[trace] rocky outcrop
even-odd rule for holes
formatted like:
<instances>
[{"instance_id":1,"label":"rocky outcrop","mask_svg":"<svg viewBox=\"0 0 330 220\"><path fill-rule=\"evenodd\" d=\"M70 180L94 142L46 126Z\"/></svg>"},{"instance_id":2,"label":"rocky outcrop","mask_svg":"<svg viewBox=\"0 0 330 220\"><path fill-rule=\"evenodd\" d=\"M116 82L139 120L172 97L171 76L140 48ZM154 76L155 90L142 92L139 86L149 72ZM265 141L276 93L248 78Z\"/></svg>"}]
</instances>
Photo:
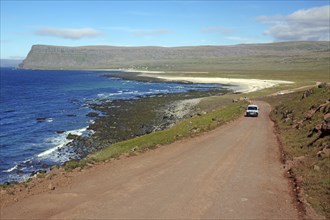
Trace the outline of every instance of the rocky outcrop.
<instances>
[{"instance_id":1,"label":"rocky outcrop","mask_svg":"<svg viewBox=\"0 0 330 220\"><path fill-rule=\"evenodd\" d=\"M287 175L291 180L296 199L301 207L301 213L312 211L310 204L321 214L327 216L327 218L315 217L310 219L328 219L330 215L328 207L329 201L329 185L324 184L329 176L330 164L330 83L319 83L316 87L310 90L283 95L270 99L276 105L271 114L271 118L275 119L278 130L279 138L283 147L283 158L285 162L284 168Z\"/></svg>"},{"instance_id":2,"label":"rocky outcrop","mask_svg":"<svg viewBox=\"0 0 330 220\"><path fill-rule=\"evenodd\" d=\"M323 119L320 123L317 124L311 129L309 135L308 133L308 137L312 137L314 134L318 134L316 138L309 143L308 146L309 146L313 145L316 141L330 135L330 100L325 103L322 104L313 111L314 114L313 115L317 112L321 112L321 115L323 115L323 117L319 117Z\"/></svg>"},{"instance_id":3,"label":"rocky outcrop","mask_svg":"<svg viewBox=\"0 0 330 220\"><path fill-rule=\"evenodd\" d=\"M181 47L129 47L97 46L69 47L60 46L34 45L26 58L20 66L21 68L30 69L72 69L115 68L145 68L143 69L151 68L155 69L155 67L162 69L178 69L184 67L189 67L202 68L205 64L214 68L224 65L219 60L227 61L230 60L235 60L235 66L241 62L253 62L254 67L256 65L255 58L261 63L263 58L266 63L268 57L272 57L280 62L293 62L292 57L296 57L303 56L306 60L313 53L317 53L317 56L328 56L325 50L328 46L328 42L288 42L286 43L260 44L253 44L229 46L203 46ZM244 57L248 59L238 59Z\"/></svg>"},{"instance_id":4,"label":"rocky outcrop","mask_svg":"<svg viewBox=\"0 0 330 220\"><path fill-rule=\"evenodd\" d=\"M301 98L302 99L304 99L308 97L312 94L313 94L313 90L308 90L304 92Z\"/></svg>"},{"instance_id":5,"label":"rocky outcrop","mask_svg":"<svg viewBox=\"0 0 330 220\"><path fill-rule=\"evenodd\" d=\"M295 115L295 111L290 108L284 108L280 110L278 106L274 110L274 114L281 114L281 119L284 124L289 124L292 128L300 130L301 129L308 129L306 135L309 139L307 144L305 145L311 147L320 139L322 143L326 143L327 141L326 137L330 137L330 99L322 103L316 104L310 104L307 110L299 109L301 112L301 116L298 111ZM301 98L299 102L309 101L305 99L313 98L314 93L313 89L303 91ZM326 95L329 90L329 85L326 83L322 83L317 87L324 90ZM330 147L327 143L326 147Z\"/></svg>"}]
</instances>

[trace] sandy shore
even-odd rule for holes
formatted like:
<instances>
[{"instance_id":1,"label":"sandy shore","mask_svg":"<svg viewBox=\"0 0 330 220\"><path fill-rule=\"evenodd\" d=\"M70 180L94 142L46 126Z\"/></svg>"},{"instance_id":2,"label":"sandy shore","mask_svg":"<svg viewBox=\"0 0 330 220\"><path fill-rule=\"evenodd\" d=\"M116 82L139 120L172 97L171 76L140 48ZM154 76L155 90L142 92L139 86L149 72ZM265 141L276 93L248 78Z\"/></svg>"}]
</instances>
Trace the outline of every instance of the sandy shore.
<instances>
[{"instance_id":1,"label":"sandy shore","mask_svg":"<svg viewBox=\"0 0 330 220\"><path fill-rule=\"evenodd\" d=\"M295 83L291 81L277 80L272 80L250 79L232 78L210 77L191 77L187 76L187 77L167 75L165 71L150 71L146 70L124 69L99 69L96 71L119 71L127 73L134 73L138 75L132 76L132 79L138 80L139 78L142 79L150 78L150 81L169 81L186 82L195 83L216 84L220 84L227 85L236 92L241 93L247 93L256 91L276 86L282 84L290 84ZM181 73L209 73L207 72L178 72ZM127 75L124 77L130 79L130 76Z\"/></svg>"},{"instance_id":2,"label":"sandy shore","mask_svg":"<svg viewBox=\"0 0 330 220\"><path fill-rule=\"evenodd\" d=\"M144 72L145 73L141 73L142 78L143 77L150 77L167 81L185 81L195 83L206 83L211 84L215 83L228 85L235 86L239 86L235 90L235 92L239 92L246 93L252 92L268 88L273 87L280 84L289 84L294 83L290 81L276 80L272 80L250 79L242 79L230 78L208 77L178 77L162 75L158 75Z\"/></svg>"}]
</instances>

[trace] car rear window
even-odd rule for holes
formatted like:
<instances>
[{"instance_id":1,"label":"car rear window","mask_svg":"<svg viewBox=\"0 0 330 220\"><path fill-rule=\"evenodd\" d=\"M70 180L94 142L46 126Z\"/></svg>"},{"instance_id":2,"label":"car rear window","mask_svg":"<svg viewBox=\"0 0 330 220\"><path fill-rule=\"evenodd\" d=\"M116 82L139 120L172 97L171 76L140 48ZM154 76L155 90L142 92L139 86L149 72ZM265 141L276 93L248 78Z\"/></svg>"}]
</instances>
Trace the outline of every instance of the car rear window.
<instances>
[{"instance_id":1,"label":"car rear window","mask_svg":"<svg viewBox=\"0 0 330 220\"><path fill-rule=\"evenodd\" d=\"M257 110L258 108L253 106L252 107L248 107L248 110Z\"/></svg>"}]
</instances>

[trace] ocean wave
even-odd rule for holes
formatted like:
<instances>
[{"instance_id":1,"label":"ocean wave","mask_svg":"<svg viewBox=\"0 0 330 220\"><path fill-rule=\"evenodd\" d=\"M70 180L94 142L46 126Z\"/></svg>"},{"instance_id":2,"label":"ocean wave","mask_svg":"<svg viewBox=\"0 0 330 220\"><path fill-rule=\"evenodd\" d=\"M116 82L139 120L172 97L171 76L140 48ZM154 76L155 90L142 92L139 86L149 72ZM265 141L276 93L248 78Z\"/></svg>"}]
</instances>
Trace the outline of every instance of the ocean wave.
<instances>
[{"instance_id":1,"label":"ocean wave","mask_svg":"<svg viewBox=\"0 0 330 220\"><path fill-rule=\"evenodd\" d=\"M68 135L71 134L80 136L85 134L87 130L88 126L83 128L74 130L70 130L58 135L57 137L48 138L46 141L56 146L49 149L38 154L37 157L41 158L42 157L46 157L50 155L61 148L62 148L68 144L69 143L73 141L73 140L66 139ZM87 132L90 133L90 131Z\"/></svg>"},{"instance_id":2,"label":"ocean wave","mask_svg":"<svg viewBox=\"0 0 330 220\"><path fill-rule=\"evenodd\" d=\"M18 162L12 167L6 170L1 171L7 173L8 173L12 172L16 170L20 170L22 171L26 169L27 168L23 166L27 164L32 164L32 159L30 158L23 161L19 162Z\"/></svg>"},{"instance_id":3,"label":"ocean wave","mask_svg":"<svg viewBox=\"0 0 330 220\"><path fill-rule=\"evenodd\" d=\"M88 126L80 129L70 130L63 133L50 138L45 139L44 142L50 145L55 146L25 160L24 161L16 162L14 166L2 171L2 173L6 173L0 180L1 182L10 181L23 181L29 178L31 173L34 171L47 169L47 166L43 168L43 165L50 164L54 164L63 163L69 160L73 154L71 151L60 152L60 149L65 147L69 143L73 141L66 138L70 134L81 136L87 136L92 134L95 132L92 130L87 130Z\"/></svg>"},{"instance_id":4,"label":"ocean wave","mask_svg":"<svg viewBox=\"0 0 330 220\"><path fill-rule=\"evenodd\" d=\"M155 94L162 93L168 93L171 91L167 89L150 89L150 93L157 93Z\"/></svg>"},{"instance_id":5,"label":"ocean wave","mask_svg":"<svg viewBox=\"0 0 330 220\"><path fill-rule=\"evenodd\" d=\"M13 171L17 169L18 167L18 165L16 165L6 170L2 171L3 172L8 173Z\"/></svg>"},{"instance_id":6,"label":"ocean wave","mask_svg":"<svg viewBox=\"0 0 330 220\"><path fill-rule=\"evenodd\" d=\"M119 90L119 91L112 93L101 93L97 94L97 97L101 99L109 99L115 97L120 97L120 99L123 99L128 97L131 98L142 95L145 93L137 90L130 91L126 90Z\"/></svg>"}]
</instances>

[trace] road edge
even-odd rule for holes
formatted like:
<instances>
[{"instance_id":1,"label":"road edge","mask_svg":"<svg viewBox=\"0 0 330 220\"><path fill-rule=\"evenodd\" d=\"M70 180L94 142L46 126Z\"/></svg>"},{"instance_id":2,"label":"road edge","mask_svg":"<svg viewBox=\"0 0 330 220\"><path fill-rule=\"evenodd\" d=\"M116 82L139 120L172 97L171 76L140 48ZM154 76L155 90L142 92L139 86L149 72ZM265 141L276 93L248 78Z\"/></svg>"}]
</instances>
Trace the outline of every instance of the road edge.
<instances>
[{"instance_id":1,"label":"road edge","mask_svg":"<svg viewBox=\"0 0 330 220\"><path fill-rule=\"evenodd\" d=\"M284 145L281 140L279 134L279 128L277 122L271 118L269 113L268 117L272 121L273 125L274 134L275 134L279 149L280 153L280 161L283 165L284 173L284 178L288 179L289 184L289 188L292 200L292 202L296 208L298 212L298 215L299 219L326 219L325 217L318 214L311 206L307 201L305 197L304 191L302 185L302 183L297 177L294 173L291 168L288 164L286 158L286 154L284 150ZM270 104L272 112L273 108Z\"/></svg>"}]
</instances>

